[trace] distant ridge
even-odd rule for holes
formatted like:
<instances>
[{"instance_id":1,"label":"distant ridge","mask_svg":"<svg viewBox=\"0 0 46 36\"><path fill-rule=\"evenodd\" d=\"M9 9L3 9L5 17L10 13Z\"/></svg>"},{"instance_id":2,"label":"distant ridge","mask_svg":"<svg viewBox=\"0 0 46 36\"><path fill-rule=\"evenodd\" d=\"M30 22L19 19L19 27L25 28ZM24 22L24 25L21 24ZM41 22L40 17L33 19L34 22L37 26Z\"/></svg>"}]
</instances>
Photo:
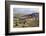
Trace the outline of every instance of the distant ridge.
<instances>
[{"instance_id":1,"label":"distant ridge","mask_svg":"<svg viewBox=\"0 0 46 36\"><path fill-rule=\"evenodd\" d=\"M30 14L22 16L23 17L30 16L34 17L38 17L39 15L39 13L33 13L31 14Z\"/></svg>"}]
</instances>

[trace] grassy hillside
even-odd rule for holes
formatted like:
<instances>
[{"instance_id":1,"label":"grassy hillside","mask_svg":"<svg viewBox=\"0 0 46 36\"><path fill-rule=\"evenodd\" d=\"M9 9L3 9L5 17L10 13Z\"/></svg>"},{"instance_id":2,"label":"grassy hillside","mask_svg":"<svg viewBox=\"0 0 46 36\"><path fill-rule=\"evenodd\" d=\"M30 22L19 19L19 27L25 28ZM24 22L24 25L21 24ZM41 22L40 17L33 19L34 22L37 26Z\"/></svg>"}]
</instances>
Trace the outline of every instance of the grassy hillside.
<instances>
[{"instance_id":1,"label":"grassy hillside","mask_svg":"<svg viewBox=\"0 0 46 36\"><path fill-rule=\"evenodd\" d=\"M14 18L13 22L14 22L13 28L14 27L38 27L39 25L39 18L38 21L35 17L35 21L33 17L31 18L24 16L27 18L22 20L23 19L19 18L25 14L16 14L13 16L17 18Z\"/></svg>"}]
</instances>

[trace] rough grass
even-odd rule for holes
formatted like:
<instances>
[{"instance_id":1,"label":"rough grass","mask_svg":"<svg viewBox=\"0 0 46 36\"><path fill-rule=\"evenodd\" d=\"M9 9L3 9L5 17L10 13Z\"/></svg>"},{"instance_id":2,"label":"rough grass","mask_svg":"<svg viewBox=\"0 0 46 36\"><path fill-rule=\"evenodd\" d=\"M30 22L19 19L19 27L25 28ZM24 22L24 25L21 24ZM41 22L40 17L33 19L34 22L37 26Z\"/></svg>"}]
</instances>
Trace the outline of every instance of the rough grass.
<instances>
[{"instance_id":1,"label":"rough grass","mask_svg":"<svg viewBox=\"0 0 46 36\"><path fill-rule=\"evenodd\" d=\"M27 20L21 20L19 18L16 18L16 20L13 20L14 24L13 27L38 27L39 26L39 19L37 20L36 18L35 20L29 20L28 18ZM30 19L32 19L30 18Z\"/></svg>"}]
</instances>

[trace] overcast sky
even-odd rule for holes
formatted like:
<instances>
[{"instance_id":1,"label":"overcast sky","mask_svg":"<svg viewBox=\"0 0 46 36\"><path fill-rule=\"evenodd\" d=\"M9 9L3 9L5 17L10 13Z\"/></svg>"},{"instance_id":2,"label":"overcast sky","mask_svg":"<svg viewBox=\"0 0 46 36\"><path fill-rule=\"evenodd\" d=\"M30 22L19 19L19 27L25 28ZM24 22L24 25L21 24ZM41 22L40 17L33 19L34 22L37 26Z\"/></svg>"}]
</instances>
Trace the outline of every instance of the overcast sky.
<instances>
[{"instance_id":1,"label":"overcast sky","mask_svg":"<svg viewBox=\"0 0 46 36\"><path fill-rule=\"evenodd\" d=\"M29 14L33 13L38 12L38 9L34 8L14 8L13 11L14 14L18 13Z\"/></svg>"}]
</instances>

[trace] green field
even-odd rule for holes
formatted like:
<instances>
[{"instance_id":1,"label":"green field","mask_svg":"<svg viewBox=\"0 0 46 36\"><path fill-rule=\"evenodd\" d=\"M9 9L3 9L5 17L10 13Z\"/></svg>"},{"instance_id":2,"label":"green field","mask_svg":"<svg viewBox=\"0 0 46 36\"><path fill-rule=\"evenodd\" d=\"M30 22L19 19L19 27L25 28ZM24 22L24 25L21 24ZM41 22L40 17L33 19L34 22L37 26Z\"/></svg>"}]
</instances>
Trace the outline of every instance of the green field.
<instances>
[{"instance_id":1,"label":"green field","mask_svg":"<svg viewBox=\"0 0 46 36\"><path fill-rule=\"evenodd\" d=\"M37 20L38 19L33 20L33 18L30 18L22 20L18 17L16 17L16 19L15 17L13 21L14 23L13 27L38 27L39 25L39 19ZM31 21L31 19L32 19L32 20Z\"/></svg>"}]
</instances>

